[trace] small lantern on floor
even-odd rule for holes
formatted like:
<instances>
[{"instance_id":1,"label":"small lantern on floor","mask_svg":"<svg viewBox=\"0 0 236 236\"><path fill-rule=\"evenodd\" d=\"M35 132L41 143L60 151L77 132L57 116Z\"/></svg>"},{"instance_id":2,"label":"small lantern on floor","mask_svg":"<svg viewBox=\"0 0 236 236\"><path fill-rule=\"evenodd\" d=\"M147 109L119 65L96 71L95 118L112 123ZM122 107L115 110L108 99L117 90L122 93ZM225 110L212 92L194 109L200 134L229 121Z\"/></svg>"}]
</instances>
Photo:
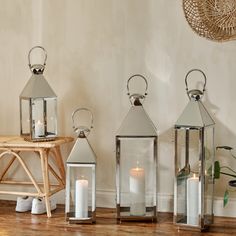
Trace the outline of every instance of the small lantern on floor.
<instances>
[{"instance_id":1,"label":"small lantern on floor","mask_svg":"<svg viewBox=\"0 0 236 236\"><path fill-rule=\"evenodd\" d=\"M117 219L119 222L124 221L138 221L149 220L155 222L157 219L157 135L155 126L145 111L142 105L147 93L148 84L146 78L138 74L130 77L127 82L127 88L130 101L132 105L129 111L116 135L116 169ZM130 81L135 78L145 82L146 88L144 94L130 94Z\"/></svg>"},{"instance_id":2,"label":"small lantern on floor","mask_svg":"<svg viewBox=\"0 0 236 236\"><path fill-rule=\"evenodd\" d=\"M94 152L87 139L88 134L89 134L92 127L93 121L93 116L90 110L86 108L77 108L72 115L73 125L74 131L77 133L78 137L70 154L66 163L67 167L66 188L66 217L69 223L94 223L96 219L96 203L95 199L96 195L96 157ZM90 113L91 117L91 125L89 128L85 126L75 126L75 115L80 112L86 112Z\"/></svg>"},{"instance_id":3,"label":"small lantern on floor","mask_svg":"<svg viewBox=\"0 0 236 236\"><path fill-rule=\"evenodd\" d=\"M204 94L206 83L206 76L201 70L193 69L188 72L185 79L187 94L190 100L185 109L175 124L175 175L174 208L174 223L181 228L193 228L201 230L201 231L207 229L209 225L213 223L213 205L214 183L214 159L215 155L214 140L214 127L215 123L201 101L201 99ZM199 72L203 75L204 81L203 90L194 89L189 91L187 80L190 73Z\"/></svg>"},{"instance_id":4,"label":"small lantern on floor","mask_svg":"<svg viewBox=\"0 0 236 236\"><path fill-rule=\"evenodd\" d=\"M28 55L29 65L32 75L30 79L24 88L20 96L20 133L22 137L29 141L45 141L54 140L57 135L57 96L44 78L43 74L46 64L47 54L44 48L40 46L35 46L30 50ZM43 64L35 64L31 65L31 54L34 49L40 49L44 51L45 56Z\"/></svg>"}]
</instances>

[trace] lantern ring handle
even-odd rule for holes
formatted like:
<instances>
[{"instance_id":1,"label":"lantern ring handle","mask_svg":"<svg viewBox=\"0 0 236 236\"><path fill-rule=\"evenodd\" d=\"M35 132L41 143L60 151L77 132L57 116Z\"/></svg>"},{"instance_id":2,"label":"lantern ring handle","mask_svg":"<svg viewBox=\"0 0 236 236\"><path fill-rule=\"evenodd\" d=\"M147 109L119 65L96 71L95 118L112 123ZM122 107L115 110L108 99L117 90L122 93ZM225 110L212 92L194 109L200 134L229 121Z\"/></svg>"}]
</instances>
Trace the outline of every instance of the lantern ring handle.
<instances>
[{"instance_id":1,"label":"lantern ring handle","mask_svg":"<svg viewBox=\"0 0 236 236\"><path fill-rule=\"evenodd\" d=\"M74 132L78 133L79 137L80 136L82 132L82 135L86 136L85 133L87 133L87 137L88 136L90 132L93 127L93 113L87 108L79 108L75 110L72 114L72 120ZM86 112L90 113L91 124L90 127L83 126L79 125L81 126L76 126L75 124L75 120L74 120L76 113L78 113L82 111L88 111Z\"/></svg>"},{"instance_id":2,"label":"lantern ring handle","mask_svg":"<svg viewBox=\"0 0 236 236\"><path fill-rule=\"evenodd\" d=\"M47 53L44 47L40 46L33 46L35 47L31 48L28 54L28 64L31 70L32 67L30 59L31 54L33 50L39 48L40 50L41 48L44 53L44 57L45 55L43 65L44 67L46 64L47 57Z\"/></svg>"},{"instance_id":3,"label":"lantern ring handle","mask_svg":"<svg viewBox=\"0 0 236 236\"><path fill-rule=\"evenodd\" d=\"M202 96L204 94L207 80L206 77L205 73L201 70L199 69L193 69L191 70L186 74L185 79L186 90L189 97L189 92L188 85L187 81L189 74L195 71L199 72L203 75L204 81L203 89L202 92Z\"/></svg>"},{"instance_id":4,"label":"lantern ring handle","mask_svg":"<svg viewBox=\"0 0 236 236\"><path fill-rule=\"evenodd\" d=\"M147 79L142 75L140 74L135 74L130 77L129 78L127 82L127 95L130 95L130 91L129 84L132 78L133 79L135 77L140 77L144 80L145 84L145 88L146 86L145 90L144 97L147 95L148 85Z\"/></svg>"}]
</instances>

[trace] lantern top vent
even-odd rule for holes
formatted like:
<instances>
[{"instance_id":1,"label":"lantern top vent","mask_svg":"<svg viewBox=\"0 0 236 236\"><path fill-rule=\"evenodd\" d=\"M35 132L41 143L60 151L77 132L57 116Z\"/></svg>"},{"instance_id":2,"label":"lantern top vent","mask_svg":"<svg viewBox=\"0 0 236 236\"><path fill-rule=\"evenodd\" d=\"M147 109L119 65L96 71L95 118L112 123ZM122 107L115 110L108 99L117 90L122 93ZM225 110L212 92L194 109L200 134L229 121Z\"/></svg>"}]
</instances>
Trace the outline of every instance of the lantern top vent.
<instances>
[{"instance_id":1,"label":"lantern top vent","mask_svg":"<svg viewBox=\"0 0 236 236\"><path fill-rule=\"evenodd\" d=\"M87 139L87 137L93 127L93 115L91 111L89 109L85 108L77 108L72 114L72 119L74 132L78 135L76 142L73 147L67 161L68 164L96 164L96 156L92 148ZM90 127L75 124L75 115L82 111L84 111L90 113L91 124Z\"/></svg>"},{"instance_id":2,"label":"lantern top vent","mask_svg":"<svg viewBox=\"0 0 236 236\"><path fill-rule=\"evenodd\" d=\"M21 94L20 95L21 98L53 98L57 97L56 95L44 77L43 74L45 68L47 56L46 50L43 47L39 46L34 46L29 52L28 57L29 63L29 67L32 73L31 77L25 86ZM42 49L45 55L44 62L43 64L34 64L32 65L30 61L30 56L33 50L38 48Z\"/></svg>"},{"instance_id":3,"label":"lantern top vent","mask_svg":"<svg viewBox=\"0 0 236 236\"><path fill-rule=\"evenodd\" d=\"M156 128L146 112L145 111L142 105L143 102L147 94L148 84L146 79L143 75L135 74L128 79L127 84L127 89L129 97L131 104L132 105L121 126L117 133L117 136L131 137L142 136L157 136ZM144 79L145 85L145 90L144 94L137 94L139 93L130 94L130 90L129 85L131 79L138 77Z\"/></svg>"},{"instance_id":4,"label":"lantern top vent","mask_svg":"<svg viewBox=\"0 0 236 236\"><path fill-rule=\"evenodd\" d=\"M187 74L185 78L185 81L187 94L190 100L183 112L177 121L175 125L176 128L186 127L193 128L198 128L210 126L215 124L214 120L212 118L207 110L201 101L202 96L203 97L205 90L206 82L206 78L205 73L198 69L191 69ZM203 90L202 91L197 89L189 90L188 89L187 79L189 74L194 71L196 71L202 73L204 80Z\"/></svg>"}]
</instances>

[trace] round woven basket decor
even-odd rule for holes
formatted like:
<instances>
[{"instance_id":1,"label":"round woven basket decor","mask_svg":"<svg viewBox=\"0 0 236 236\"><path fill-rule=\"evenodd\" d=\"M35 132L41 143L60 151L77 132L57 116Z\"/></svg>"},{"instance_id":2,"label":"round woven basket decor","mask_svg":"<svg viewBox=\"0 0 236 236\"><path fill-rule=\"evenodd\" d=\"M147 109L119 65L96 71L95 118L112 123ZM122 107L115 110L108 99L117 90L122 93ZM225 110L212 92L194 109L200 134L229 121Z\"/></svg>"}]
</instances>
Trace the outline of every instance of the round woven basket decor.
<instances>
[{"instance_id":1,"label":"round woven basket decor","mask_svg":"<svg viewBox=\"0 0 236 236\"><path fill-rule=\"evenodd\" d=\"M236 0L183 0L183 8L186 19L192 29L199 35L208 39L215 41L227 41L236 39Z\"/></svg>"}]
</instances>

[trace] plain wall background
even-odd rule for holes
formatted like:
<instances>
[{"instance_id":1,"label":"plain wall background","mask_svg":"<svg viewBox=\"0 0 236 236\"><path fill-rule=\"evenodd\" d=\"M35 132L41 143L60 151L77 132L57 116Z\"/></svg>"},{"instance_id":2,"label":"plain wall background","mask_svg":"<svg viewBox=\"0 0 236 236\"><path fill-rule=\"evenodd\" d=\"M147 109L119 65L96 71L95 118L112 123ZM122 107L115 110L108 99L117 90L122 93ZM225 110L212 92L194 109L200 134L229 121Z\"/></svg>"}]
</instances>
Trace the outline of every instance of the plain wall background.
<instances>
[{"instance_id":1,"label":"plain wall background","mask_svg":"<svg viewBox=\"0 0 236 236\"><path fill-rule=\"evenodd\" d=\"M71 121L71 113L78 107L88 107L94 112L94 128L89 138L91 144L98 157L97 174L98 205L106 206L102 197L110 199L109 206L115 206L114 194L115 188L115 134L129 109L130 105L126 91L126 83L131 74L142 73L148 80L149 86L148 95L143 106L158 129L159 139L159 197L172 201L173 196L174 152L173 125L189 100L185 92L184 77L191 68L201 68L207 75L207 87L204 99L206 106L214 116L216 123L216 145L229 145L236 148L236 105L236 81L235 76L236 72L235 61L236 45L235 41L220 43L210 41L195 34L185 20L181 1L173 0L41 0L0 0L0 82L1 86L0 103L0 135L12 135L19 134L19 96L31 74L28 66L27 55L29 50L36 45L42 45L47 50L48 58L44 75L58 96L58 108L59 134L65 136L74 136ZM224 179L216 182L216 197L222 198L225 183ZM72 146L68 145L63 151L65 161ZM59 202L64 203L64 196L63 192L57 196ZM224 162L230 162L230 166L236 166L232 159L227 158ZM230 215L234 214L229 206L226 214ZM165 210L172 210L171 203ZM226 154L222 151L220 159ZM35 162L31 160L32 168Z\"/></svg>"}]
</instances>

